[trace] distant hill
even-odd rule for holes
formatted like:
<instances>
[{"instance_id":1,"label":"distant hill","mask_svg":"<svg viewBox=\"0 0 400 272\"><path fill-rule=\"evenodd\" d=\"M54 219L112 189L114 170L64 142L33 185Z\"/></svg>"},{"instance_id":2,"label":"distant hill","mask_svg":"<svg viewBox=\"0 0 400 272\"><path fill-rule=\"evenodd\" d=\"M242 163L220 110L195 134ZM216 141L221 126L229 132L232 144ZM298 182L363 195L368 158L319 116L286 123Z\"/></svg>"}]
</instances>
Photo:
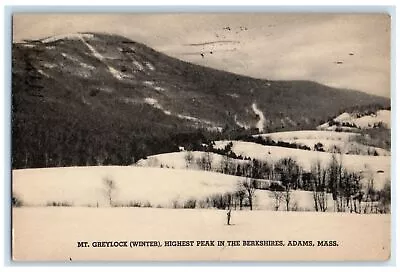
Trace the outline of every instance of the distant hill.
<instances>
[{"instance_id":1,"label":"distant hill","mask_svg":"<svg viewBox=\"0 0 400 272\"><path fill-rule=\"evenodd\" d=\"M79 33L70 35L58 36L12 44L12 150L13 168L84 165L130 164L148 155L176 151L182 142L203 141L228 135L234 131L248 129L253 131L266 132L306 129L312 129L354 106L378 105L380 109L390 106L390 99L370 95L357 91L338 89L307 81L272 81L252 78L191 64L168 56L143 45L120 36L95 33Z\"/></svg>"}]
</instances>

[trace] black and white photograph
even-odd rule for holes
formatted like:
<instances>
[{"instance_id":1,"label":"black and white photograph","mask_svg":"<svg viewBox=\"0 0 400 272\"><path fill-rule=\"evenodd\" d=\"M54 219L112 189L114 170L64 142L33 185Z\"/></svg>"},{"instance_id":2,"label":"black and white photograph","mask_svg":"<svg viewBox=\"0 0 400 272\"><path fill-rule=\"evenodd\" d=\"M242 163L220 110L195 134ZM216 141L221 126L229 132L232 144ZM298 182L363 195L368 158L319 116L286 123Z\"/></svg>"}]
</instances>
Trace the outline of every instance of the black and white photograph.
<instances>
[{"instance_id":1,"label":"black and white photograph","mask_svg":"<svg viewBox=\"0 0 400 272\"><path fill-rule=\"evenodd\" d=\"M20 13L12 15L11 174L12 255L14 261L318 261L388 261L391 256L391 15L383 13L244 13Z\"/></svg>"}]
</instances>

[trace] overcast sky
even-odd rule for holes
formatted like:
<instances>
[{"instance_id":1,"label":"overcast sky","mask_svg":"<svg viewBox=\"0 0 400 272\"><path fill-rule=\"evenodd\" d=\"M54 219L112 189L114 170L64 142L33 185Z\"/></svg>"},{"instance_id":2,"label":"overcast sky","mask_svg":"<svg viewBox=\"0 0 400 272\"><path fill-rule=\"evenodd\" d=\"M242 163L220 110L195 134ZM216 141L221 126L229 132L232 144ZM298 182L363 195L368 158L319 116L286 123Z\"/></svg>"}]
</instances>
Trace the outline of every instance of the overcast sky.
<instances>
[{"instance_id":1,"label":"overcast sky","mask_svg":"<svg viewBox=\"0 0 400 272\"><path fill-rule=\"evenodd\" d=\"M13 16L13 40L19 42L24 39L41 38L54 35L91 31L119 34L145 44L171 56L202 65L259 78L296 80L294 79L312 80L332 86L354 89L382 96L390 97L390 17L382 14L346 14L280 14L255 13L217 14L96 14L83 14L69 15L65 14L41 15L18 14Z\"/></svg>"}]
</instances>

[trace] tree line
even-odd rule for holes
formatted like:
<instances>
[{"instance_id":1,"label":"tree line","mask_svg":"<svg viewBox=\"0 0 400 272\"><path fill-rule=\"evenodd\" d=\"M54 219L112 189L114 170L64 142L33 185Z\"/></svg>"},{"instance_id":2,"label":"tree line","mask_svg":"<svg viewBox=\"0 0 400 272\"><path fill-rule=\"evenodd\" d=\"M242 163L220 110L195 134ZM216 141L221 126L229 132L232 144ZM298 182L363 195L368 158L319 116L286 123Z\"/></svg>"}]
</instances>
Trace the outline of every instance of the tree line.
<instances>
[{"instance_id":1,"label":"tree line","mask_svg":"<svg viewBox=\"0 0 400 272\"><path fill-rule=\"evenodd\" d=\"M213 164L213 153L207 152L195 160L191 151L186 152L185 159L187 167L195 163L200 170L213 171L241 177L237 191L231 194L210 197L208 204L213 202L212 207L221 208L238 205L241 209L246 203L252 210L254 190L268 190L272 192L276 211L283 205L286 211L292 210L294 205L292 197L293 190L302 190L312 192L314 210L318 212L326 212L328 208L328 201L330 197L334 204L334 211L339 212L370 213L386 213L390 211L390 184L388 183L380 190L375 190L373 175L368 176L368 185L362 185L362 174L346 169L343 165L339 156L333 154L329 162L325 165L318 160L311 164L310 170L306 171L296 160L290 157L283 158L274 163L263 160L254 159L243 161L233 159L228 155L230 151L229 145L225 150L225 154L218 165Z\"/></svg>"}]
</instances>

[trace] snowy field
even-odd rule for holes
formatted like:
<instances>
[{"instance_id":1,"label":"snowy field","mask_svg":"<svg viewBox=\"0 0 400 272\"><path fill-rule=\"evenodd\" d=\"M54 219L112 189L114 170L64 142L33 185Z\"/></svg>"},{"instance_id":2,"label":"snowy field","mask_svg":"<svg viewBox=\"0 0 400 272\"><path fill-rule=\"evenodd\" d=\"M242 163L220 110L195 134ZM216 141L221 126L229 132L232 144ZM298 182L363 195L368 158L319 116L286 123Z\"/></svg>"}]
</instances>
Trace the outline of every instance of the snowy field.
<instances>
[{"instance_id":1,"label":"snowy field","mask_svg":"<svg viewBox=\"0 0 400 272\"><path fill-rule=\"evenodd\" d=\"M182 208L188 200L196 200L196 208L201 207L199 202L215 195L235 192L238 188L238 183L245 178L212 172L189 170L124 166L101 166L97 167L76 167L13 170L13 196L17 197L26 207L49 206L55 206L51 203L76 207L110 207L105 178L113 180L115 187L111 194L113 206L135 206L165 208ZM311 212L315 210L314 205L313 192L294 189L291 193L290 208L292 210ZM274 211L276 206L274 193L268 190L256 190L253 199L253 210L265 210ZM334 204L331 194L327 194L327 212L334 212ZM286 207L282 198L279 207L279 211L284 211ZM361 202L361 211L367 203ZM269 182L267 179L259 181Z\"/></svg>"},{"instance_id":2,"label":"snowy field","mask_svg":"<svg viewBox=\"0 0 400 272\"><path fill-rule=\"evenodd\" d=\"M13 209L13 255L15 260L57 260L62 261L101 260L281 260L386 260L390 255L390 214L314 213L312 193L304 191L293 191L291 197L291 207L296 204L297 212L280 212L285 209L284 202L280 206L279 211L275 212L273 192L256 189L254 200L254 210L232 210L231 226L226 225L226 211L214 209L170 209L175 200L183 201L190 198L200 199L216 193L233 192L236 188L239 177L204 171L126 166L100 167L78 167L13 170L13 195L21 199L25 205ZM94 247L92 243L104 241L160 241L160 247ZM109 207L104 180L106 178L113 180L116 188L112 194L114 203L125 204L131 201L150 202L153 207ZM225 246L198 247L166 247L164 241L200 240L225 241ZM286 246L243 246L243 242L256 240L282 241ZM305 247L292 247L287 245L290 240L312 241L315 246ZM318 246L319 240L335 240L339 246L326 247ZM45 206L50 202L70 203L73 207L55 207ZM77 241L87 241L91 247L77 247ZM240 246L234 247L228 246L227 241L240 241ZM328 212L333 209L332 197L328 194ZM164 208L155 208L160 204Z\"/></svg>"},{"instance_id":3,"label":"snowy field","mask_svg":"<svg viewBox=\"0 0 400 272\"><path fill-rule=\"evenodd\" d=\"M105 177L112 179L115 183L116 188L112 194L114 204L140 203L144 205L149 202L152 207L172 208L175 201L181 207L188 199L202 200L215 194L223 194L236 191L238 182L244 178L235 176L225 175L213 172L139 167L74 167L70 168L58 168L13 170L13 194L23 201L23 206L45 206L53 202L66 203L72 206L95 207L108 207L109 203L104 182ZM297 190L292 192L291 199L291 206L296 204L298 211L314 211L312 192ZM254 198L254 209L267 210L275 210L274 197L270 191L264 190L256 190ZM328 194L328 212L333 210L332 198ZM283 200L279 209L284 210Z\"/></svg>"},{"instance_id":4,"label":"snowy field","mask_svg":"<svg viewBox=\"0 0 400 272\"><path fill-rule=\"evenodd\" d=\"M346 112L341 114L334 119L333 120L340 123L348 123L353 124L359 128L364 129L372 128L380 123L389 129L391 128L391 110L380 110L373 114L367 115L360 117L356 117ZM329 126L329 123L325 123L317 127L318 129L329 130L334 130L337 126Z\"/></svg>"},{"instance_id":5,"label":"snowy field","mask_svg":"<svg viewBox=\"0 0 400 272\"><path fill-rule=\"evenodd\" d=\"M361 117L354 120L355 125L362 128L366 128L373 127L373 125L382 122L386 127L390 129L391 127L391 111L389 110L380 110L375 114L370 115Z\"/></svg>"},{"instance_id":6,"label":"snowy field","mask_svg":"<svg viewBox=\"0 0 400 272\"><path fill-rule=\"evenodd\" d=\"M197 210L140 208L98 208L76 207L25 207L13 209L13 255L15 260L55 260L69 262L84 260L208 260L214 261L225 260L340 260L387 260L390 255L390 215L360 215L356 214L283 212L253 211L232 211L231 226L226 225L226 212L219 210ZM104 241L149 241L160 241L161 247L93 247L91 242ZM221 240L226 242L225 246L202 247L198 246L184 247L166 247L164 242L173 240ZM287 246L243 246L242 240L265 240L282 241ZM288 247L288 240L311 240L315 246L307 247ZM335 240L339 246L327 247L317 246L318 240ZM227 246L227 241L241 241L241 246L233 247ZM77 241L87 241L91 247L77 247Z\"/></svg>"},{"instance_id":7,"label":"snowy field","mask_svg":"<svg viewBox=\"0 0 400 272\"><path fill-rule=\"evenodd\" d=\"M331 153L312 151L297 149L287 148L276 146L266 146L250 142L236 141L232 141L233 145L232 149L237 155L248 156L255 159L264 160L274 163L283 158L290 157L296 160L306 171L310 171L312 164L318 161L321 161L322 165L327 166L333 157ZM365 180L372 176L374 179L374 184L376 189L382 189L386 182L390 180L390 170L391 156L369 156L357 155L335 154L338 160L342 160L343 165L347 170L361 173ZM231 141L215 141L215 148L223 148Z\"/></svg>"},{"instance_id":8,"label":"snowy field","mask_svg":"<svg viewBox=\"0 0 400 272\"><path fill-rule=\"evenodd\" d=\"M182 203L186 200L193 198L200 199L218 193L234 192L240 177L225 175L213 172L139 167L129 166L101 166L99 167L72 167L56 168L13 170L13 193L27 205L44 206L53 201L68 203L74 206L105 206L109 205L106 193L107 188L104 182L106 178L113 180L116 187L112 195L115 204L127 204L131 202L150 203L154 208L158 205L165 207L171 207L174 201Z\"/></svg>"},{"instance_id":9,"label":"snowy field","mask_svg":"<svg viewBox=\"0 0 400 272\"><path fill-rule=\"evenodd\" d=\"M199 167L195 161L205 156L208 152L196 151L192 151L191 153L193 157L190 165L185 158L188 153L183 151L179 152L166 153L149 156L145 159L141 159L135 164L139 166L152 167L159 167L181 169L199 169ZM209 152L210 155L211 167L214 171L221 169L221 163L223 162L224 156L214 153ZM230 158L230 162L237 164L242 164L250 161L248 161Z\"/></svg>"},{"instance_id":10,"label":"snowy field","mask_svg":"<svg viewBox=\"0 0 400 272\"><path fill-rule=\"evenodd\" d=\"M275 141L281 140L282 141L288 141L300 139L317 140L328 140L345 141L349 141L353 137L357 135L357 133L347 132L324 131L316 130L301 130L297 131L292 131L278 132L263 134L254 135L254 137L260 136L264 137L268 137Z\"/></svg>"},{"instance_id":11,"label":"snowy field","mask_svg":"<svg viewBox=\"0 0 400 272\"><path fill-rule=\"evenodd\" d=\"M353 140L359 133L313 130L301 130L299 131L288 131L254 135L254 137L260 136L265 138L267 137L276 142L280 141L299 144L308 146L312 150L316 144L320 143L325 151L333 153L339 150L341 153L346 154L373 155L375 150L379 156L390 156L391 152L381 148L364 145L354 141Z\"/></svg>"}]
</instances>

